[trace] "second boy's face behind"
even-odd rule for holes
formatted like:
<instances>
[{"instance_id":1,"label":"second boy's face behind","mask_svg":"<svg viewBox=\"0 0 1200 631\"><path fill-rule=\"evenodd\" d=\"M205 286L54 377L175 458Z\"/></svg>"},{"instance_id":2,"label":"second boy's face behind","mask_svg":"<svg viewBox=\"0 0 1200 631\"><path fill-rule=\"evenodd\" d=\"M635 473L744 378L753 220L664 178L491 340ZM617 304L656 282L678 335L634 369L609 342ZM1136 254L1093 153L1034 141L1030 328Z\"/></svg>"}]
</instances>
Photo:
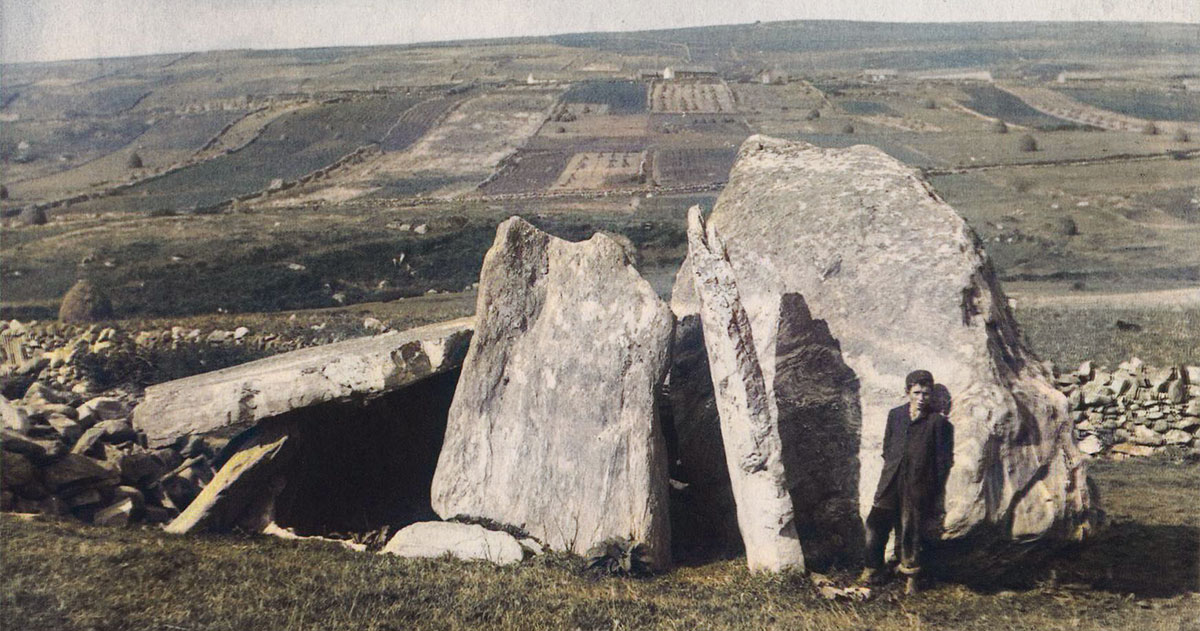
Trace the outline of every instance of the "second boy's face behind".
<instances>
[{"instance_id":1,"label":"second boy's face behind","mask_svg":"<svg viewBox=\"0 0 1200 631\"><path fill-rule=\"evenodd\" d=\"M915 384L909 388L907 395L910 403L910 415L914 418L924 415L929 410L931 406L933 390L930 386L922 384Z\"/></svg>"}]
</instances>

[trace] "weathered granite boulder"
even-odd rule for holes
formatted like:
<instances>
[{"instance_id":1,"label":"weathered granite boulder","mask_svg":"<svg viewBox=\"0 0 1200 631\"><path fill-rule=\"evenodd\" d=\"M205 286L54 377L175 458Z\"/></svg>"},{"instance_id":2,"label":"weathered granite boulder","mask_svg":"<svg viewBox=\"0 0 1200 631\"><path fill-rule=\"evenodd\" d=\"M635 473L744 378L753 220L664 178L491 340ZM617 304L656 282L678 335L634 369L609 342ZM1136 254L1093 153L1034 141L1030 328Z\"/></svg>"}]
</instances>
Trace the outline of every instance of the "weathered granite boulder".
<instances>
[{"instance_id":1,"label":"weathered granite boulder","mask_svg":"<svg viewBox=\"0 0 1200 631\"><path fill-rule=\"evenodd\" d=\"M747 313L740 300L732 269L719 236L705 229L698 207L692 207L688 217L688 251L700 307L701 320L723 441L726 465L736 507L738 524L751 570L779 571L789 568L804 569L804 557L795 527L794 510L783 462L783 448L778 421L779 408L770 404Z\"/></svg>"},{"instance_id":2,"label":"weathered granite boulder","mask_svg":"<svg viewBox=\"0 0 1200 631\"><path fill-rule=\"evenodd\" d=\"M808 554L810 542L831 547L856 542L846 512L867 513L881 469L881 447L887 411L903 401L903 379L909 371L922 367L935 373L953 430L953 464L946 482L940 532L944 540L970 541L979 552L992 550L983 544L1078 538L1094 526L1097 516L1082 457L1073 440L1066 398L1053 387L1050 374L1025 347L983 250L965 222L909 168L869 145L831 150L754 135L743 144L727 185L709 220L709 230L724 240L741 304L746 311L768 403L776 408L801 540ZM699 312L691 262L685 261L677 279L671 306L680 318ZM846 526L805 534L799 523L811 517ZM683 418L676 409L675 423L682 440L690 425L712 425L700 419ZM682 461L711 458L712 454L679 454ZM846 478L856 487L845 494Z\"/></svg>"},{"instance_id":3,"label":"weathered granite boulder","mask_svg":"<svg viewBox=\"0 0 1200 631\"><path fill-rule=\"evenodd\" d=\"M502 565L518 563L524 558L524 547L511 535L504 532L488 530L479 525L448 522L418 522L401 529L386 544L380 553L412 558L436 558L448 555L464 560L483 560Z\"/></svg>"},{"instance_id":4,"label":"weathered granite boulder","mask_svg":"<svg viewBox=\"0 0 1200 631\"><path fill-rule=\"evenodd\" d=\"M593 545L615 535L645 543L652 566L669 564L669 532L665 446L656 413L655 393L665 377L673 320L668 307L629 263L619 243L601 234L585 242L571 243L553 237L514 217L501 224L481 270L476 329L449 414L445 440L432 485L432 507L444 519L460 516L484 518L523 529L552 549L584 553Z\"/></svg>"},{"instance_id":5,"label":"weathered granite boulder","mask_svg":"<svg viewBox=\"0 0 1200 631\"><path fill-rule=\"evenodd\" d=\"M185 435L208 432L232 425L249 424L293 410L331 401L361 400L379 396L430 376L457 368L466 352L472 332L472 318L464 318L399 332L393 332L289 352L249 363L148 387L144 401L134 409L134 426L145 431L151 446L166 445Z\"/></svg>"}]
</instances>

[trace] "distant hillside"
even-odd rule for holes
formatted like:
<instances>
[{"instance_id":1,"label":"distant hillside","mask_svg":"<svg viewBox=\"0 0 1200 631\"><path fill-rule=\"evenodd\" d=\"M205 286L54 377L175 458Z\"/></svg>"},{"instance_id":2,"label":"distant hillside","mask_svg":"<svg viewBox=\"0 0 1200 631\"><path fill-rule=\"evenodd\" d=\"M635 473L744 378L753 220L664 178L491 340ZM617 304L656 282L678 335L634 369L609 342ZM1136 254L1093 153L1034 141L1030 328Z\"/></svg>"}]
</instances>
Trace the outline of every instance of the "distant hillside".
<instances>
[{"instance_id":1,"label":"distant hillside","mask_svg":"<svg viewBox=\"0 0 1200 631\"><path fill-rule=\"evenodd\" d=\"M1097 64L1116 58L1142 58L1169 55L1200 55L1200 25L1090 22L1076 23L891 23L832 21L790 21L755 24L705 27L625 33L593 33L565 35L548 38L554 43L566 46L628 52L636 50L650 51L681 44L689 47L692 61L721 65L736 64L735 52L752 54L853 52L864 53L843 58L845 62L859 61L862 65L914 70L944 67L1031 65L1040 61L1074 58Z\"/></svg>"}]
</instances>

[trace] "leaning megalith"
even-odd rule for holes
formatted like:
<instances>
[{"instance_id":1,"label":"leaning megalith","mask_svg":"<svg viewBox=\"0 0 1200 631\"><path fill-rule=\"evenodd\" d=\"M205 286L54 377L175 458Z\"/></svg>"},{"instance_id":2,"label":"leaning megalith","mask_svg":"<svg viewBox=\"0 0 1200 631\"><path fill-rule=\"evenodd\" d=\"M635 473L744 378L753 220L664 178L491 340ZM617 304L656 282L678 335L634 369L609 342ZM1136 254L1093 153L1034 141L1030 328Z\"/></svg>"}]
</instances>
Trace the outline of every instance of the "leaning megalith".
<instances>
[{"instance_id":1,"label":"leaning megalith","mask_svg":"<svg viewBox=\"0 0 1200 631\"><path fill-rule=\"evenodd\" d=\"M609 537L623 537L646 544L650 563L660 567L669 564L668 480L665 447L656 412L655 395L666 374L673 319L669 308L630 264L620 244L601 233L580 244L558 240L516 217L502 223L481 269L475 329L448 418L444 444L432 484L432 506L441 518L482 518L523 530L550 548L581 553Z\"/></svg>"},{"instance_id":2,"label":"leaning megalith","mask_svg":"<svg viewBox=\"0 0 1200 631\"><path fill-rule=\"evenodd\" d=\"M778 408L771 405L746 310L739 297L737 286L723 243L715 232L706 230L698 207L693 207L688 214L688 253L700 310L700 315L724 446L726 465L736 507L737 521L745 547L748 565L751 570L779 571L790 568L804 569L804 557L795 527L793 507L783 461L783 449L778 422Z\"/></svg>"},{"instance_id":3,"label":"leaning megalith","mask_svg":"<svg viewBox=\"0 0 1200 631\"><path fill-rule=\"evenodd\" d=\"M769 407L776 409L799 535L806 554L821 548L847 553L862 540L858 517L868 512L882 464L881 447L887 411L903 402L903 379L914 368L930 369L940 383L953 432L953 464L947 476L940 527L942 540L975 543L970 549L990 554L1006 546L979 545L1078 538L1094 526L1097 510L1087 482L1085 464L1073 440L1066 400L1052 385L1050 374L1025 346L982 247L961 217L911 169L872 146L828 149L755 135L743 143L728 183L709 218L709 231L723 239L741 306L746 312ZM679 318L700 313L692 261L685 261L675 284L672 306ZM682 447L689 432L713 425L710 419L682 417L678 407L674 416ZM708 446L708 453L681 453L683 476L698 460L711 459L712 441L690 441Z\"/></svg>"},{"instance_id":4,"label":"leaning megalith","mask_svg":"<svg viewBox=\"0 0 1200 631\"><path fill-rule=\"evenodd\" d=\"M227 368L147 387L145 398L133 411L134 426L146 432L150 446L163 446L192 433L205 433L240 425L248 425L289 412L328 402L360 401L377 397L431 376L457 369L465 355L472 334L470 317L298 350Z\"/></svg>"}]
</instances>

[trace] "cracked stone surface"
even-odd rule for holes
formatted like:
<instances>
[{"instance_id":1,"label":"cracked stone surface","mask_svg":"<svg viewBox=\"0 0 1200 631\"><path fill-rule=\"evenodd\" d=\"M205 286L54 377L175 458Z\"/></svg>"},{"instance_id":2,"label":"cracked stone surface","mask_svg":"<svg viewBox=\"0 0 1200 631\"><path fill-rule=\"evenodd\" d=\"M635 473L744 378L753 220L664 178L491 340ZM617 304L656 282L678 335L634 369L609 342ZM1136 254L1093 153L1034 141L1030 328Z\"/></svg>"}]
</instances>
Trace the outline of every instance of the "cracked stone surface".
<instances>
[{"instance_id":1,"label":"cracked stone surface","mask_svg":"<svg viewBox=\"0 0 1200 631\"><path fill-rule=\"evenodd\" d=\"M232 367L147 387L145 399L133 410L134 427L145 431L151 446L166 445L187 434L205 433L235 425L247 425L297 409L332 401L372 398L393 391L424 378L457 368L465 356L473 330L473 318L463 318L447 322L293 351Z\"/></svg>"},{"instance_id":2,"label":"cracked stone surface","mask_svg":"<svg viewBox=\"0 0 1200 631\"><path fill-rule=\"evenodd\" d=\"M970 540L978 552L988 549L983 543L1050 541L1081 537L1097 525L1098 509L1087 480L1085 462L1074 441L1066 399L1053 388L1049 371L1026 347L984 251L965 221L910 168L870 145L831 149L755 135L744 142L727 184L709 219L709 231L723 238L742 307L746 312L769 404L779 408L785 460L800 521L806 513L867 513L883 463L880 454L887 412L904 401L903 379L910 370L930 369L941 386L953 432L953 463L946 484L940 534L946 542ZM691 261L685 261L675 286L671 305L679 318L700 312ZM797 457L788 445L803 446L806 440L826 443L821 430L841 426L838 442L851 436L852 450ZM830 502L818 492L829 484L818 475L826 469L845 470L835 480L857 474L849 497ZM848 372L823 382L828 392L817 397L800 381ZM679 415L674 420L682 437L692 425L711 426ZM815 458L822 466L797 476L795 468ZM684 461L712 454L680 454ZM1000 560L979 555L981 564Z\"/></svg>"},{"instance_id":3,"label":"cracked stone surface","mask_svg":"<svg viewBox=\"0 0 1200 631\"><path fill-rule=\"evenodd\" d=\"M668 478L665 445L656 413L655 392L665 378L673 320L669 308L630 264L620 244L602 233L577 244L557 239L514 217L501 224L481 269L476 329L450 410L445 440L432 485L432 507L444 520L459 516L482 518L521 529L553 549L584 554L593 545L615 535L647 544L651 565L669 564Z\"/></svg>"}]
</instances>

